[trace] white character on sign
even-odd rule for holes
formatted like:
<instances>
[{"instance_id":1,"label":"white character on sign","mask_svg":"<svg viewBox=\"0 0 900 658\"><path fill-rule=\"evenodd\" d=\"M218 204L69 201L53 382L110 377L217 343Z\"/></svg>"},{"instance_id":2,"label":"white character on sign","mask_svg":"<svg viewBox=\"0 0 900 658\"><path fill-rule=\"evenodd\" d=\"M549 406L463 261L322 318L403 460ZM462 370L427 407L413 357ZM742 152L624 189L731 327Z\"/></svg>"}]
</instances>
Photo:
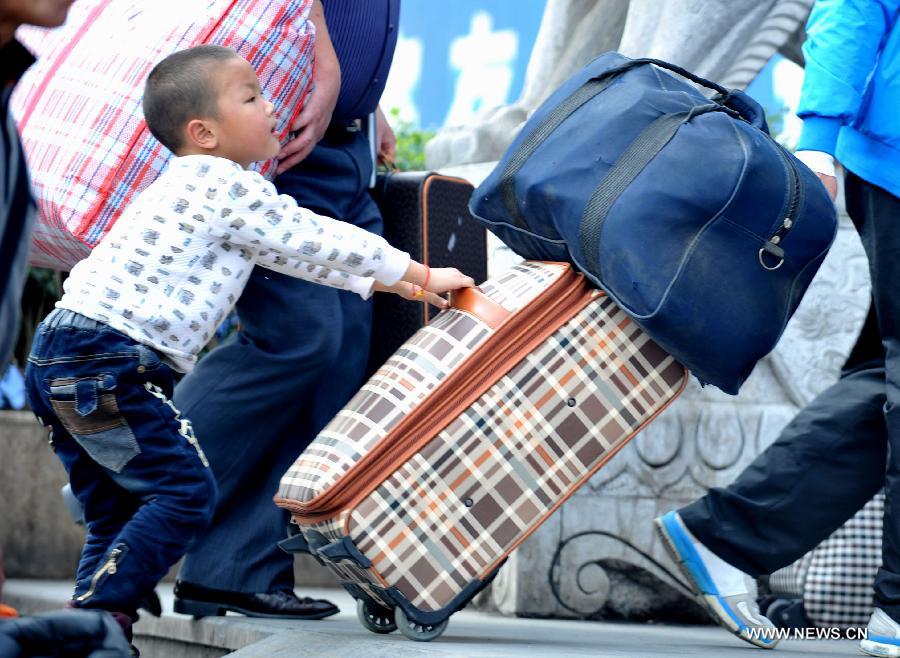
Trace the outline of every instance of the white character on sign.
<instances>
[{"instance_id":1,"label":"white character on sign","mask_svg":"<svg viewBox=\"0 0 900 658\"><path fill-rule=\"evenodd\" d=\"M506 103L513 77L513 68L518 48L518 35L512 30L493 31L493 20L490 14L484 11L478 11L472 17L469 34L455 39L450 43L449 64L459 72L454 99L444 125L462 125L472 120L478 113Z\"/></svg>"}]
</instances>

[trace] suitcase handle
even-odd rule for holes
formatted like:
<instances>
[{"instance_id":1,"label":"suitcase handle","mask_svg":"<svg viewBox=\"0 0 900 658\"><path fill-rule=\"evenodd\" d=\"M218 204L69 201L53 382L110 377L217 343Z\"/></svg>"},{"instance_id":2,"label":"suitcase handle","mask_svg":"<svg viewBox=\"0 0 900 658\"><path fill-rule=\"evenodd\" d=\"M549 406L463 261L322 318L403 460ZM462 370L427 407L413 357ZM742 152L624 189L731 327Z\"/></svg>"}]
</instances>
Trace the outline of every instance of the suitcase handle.
<instances>
[{"instance_id":1,"label":"suitcase handle","mask_svg":"<svg viewBox=\"0 0 900 658\"><path fill-rule=\"evenodd\" d=\"M477 288L463 288L451 292L449 299L451 308L467 312L473 315L486 324L492 329L496 329L508 319L512 313L504 307L492 300Z\"/></svg>"}]
</instances>

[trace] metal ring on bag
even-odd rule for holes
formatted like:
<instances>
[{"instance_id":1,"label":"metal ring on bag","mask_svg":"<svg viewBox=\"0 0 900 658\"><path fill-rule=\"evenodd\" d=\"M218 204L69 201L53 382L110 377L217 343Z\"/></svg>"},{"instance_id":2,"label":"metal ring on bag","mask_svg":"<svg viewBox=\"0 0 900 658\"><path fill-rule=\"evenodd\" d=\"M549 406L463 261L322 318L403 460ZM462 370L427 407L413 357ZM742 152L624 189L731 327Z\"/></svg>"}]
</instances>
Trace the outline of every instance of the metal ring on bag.
<instances>
[{"instance_id":1,"label":"metal ring on bag","mask_svg":"<svg viewBox=\"0 0 900 658\"><path fill-rule=\"evenodd\" d=\"M765 270L770 271L774 271L778 269L783 265L784 261L784 257L780 257L778 263L775 265L770 267L764 262L763 255L766 251L765 247L759 249L758 258L761 265Z\"/></svg>"}]
</instances>

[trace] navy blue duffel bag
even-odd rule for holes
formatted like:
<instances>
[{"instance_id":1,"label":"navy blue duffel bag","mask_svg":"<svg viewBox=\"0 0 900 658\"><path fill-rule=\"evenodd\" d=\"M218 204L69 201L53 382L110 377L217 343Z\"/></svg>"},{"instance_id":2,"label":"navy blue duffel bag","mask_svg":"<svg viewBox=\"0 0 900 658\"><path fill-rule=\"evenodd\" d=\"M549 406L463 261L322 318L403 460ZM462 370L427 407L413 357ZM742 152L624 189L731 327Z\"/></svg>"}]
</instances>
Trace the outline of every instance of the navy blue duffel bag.
<instances>
[{"instance_id":1,"label":"navy blue duffel bag","mask_svg":"<svg viewBox=\"0 0 900 658\"><path fill-rule=\"evenodd\" d=\"M815 175L769 136L761 106L741 92L727 90L668 63L605 53L572 77L534 113L495 170L474 193L470 207L473 215L520 255L527 258L571 261L620 305L658 343L703 381L734 395L758 361L774 347L835 238L837 222L833 203ZM709 100L692 85L662 69L668 69L718 93Z\"/></svg>"}]
</instances>

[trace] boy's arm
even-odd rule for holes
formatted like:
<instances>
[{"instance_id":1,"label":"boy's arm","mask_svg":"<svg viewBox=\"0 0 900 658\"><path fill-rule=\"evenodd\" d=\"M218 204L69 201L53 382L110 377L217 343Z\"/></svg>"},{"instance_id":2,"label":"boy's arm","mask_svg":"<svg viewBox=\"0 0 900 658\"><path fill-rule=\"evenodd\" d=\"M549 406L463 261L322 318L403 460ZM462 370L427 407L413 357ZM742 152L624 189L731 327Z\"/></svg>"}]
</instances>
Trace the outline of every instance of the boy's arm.
<instances>
[{"instance_id":1,"label":"boy's arm","mask_svg":"<svg viewBox=\"0 0 900 658\"><path fill-rule=\"evenodd\" d=\"M375 280L370 277L363 277L336 270L332 268L295 259L270 251L258 252L255 264L268 269L310 282L357 293L364 299L368 299L374 290Z\"/></svg>"},{"instance_id":2,"label":"boy's arm","mask_svg":"<svg viewBox=\"0 0 900 658\"><path fill-rule=\"evenodd\" d=\"M371 277L389 286L403 278L411 264L409 254L392 247L381 237L347 223L319 215L299 206L290 196L278 194L274 186L257 173L241 170L234 173L216 193L220 196L220 211L212 221L211 229L214 234L234 242L252 246L257 251L270 251L287 258L321 266L362 277Z\"/></svg>"},{"instance_id":3,"label":"boy's arm","mask_svg":"<svg viewBox=\"0 0 900 658\"><path fill-rule=\"evenodd\" d=\"M269 251L258 253L256 264L268 269L312 282L357 293L364 299L369 299L374 292L386 292L396 294L405 299L432 304L440 308L446 308L449 304L444 297L403 280L391 286L380 284L371 278L361 277L293 259Z\"/></svg>"}]
</instances>

